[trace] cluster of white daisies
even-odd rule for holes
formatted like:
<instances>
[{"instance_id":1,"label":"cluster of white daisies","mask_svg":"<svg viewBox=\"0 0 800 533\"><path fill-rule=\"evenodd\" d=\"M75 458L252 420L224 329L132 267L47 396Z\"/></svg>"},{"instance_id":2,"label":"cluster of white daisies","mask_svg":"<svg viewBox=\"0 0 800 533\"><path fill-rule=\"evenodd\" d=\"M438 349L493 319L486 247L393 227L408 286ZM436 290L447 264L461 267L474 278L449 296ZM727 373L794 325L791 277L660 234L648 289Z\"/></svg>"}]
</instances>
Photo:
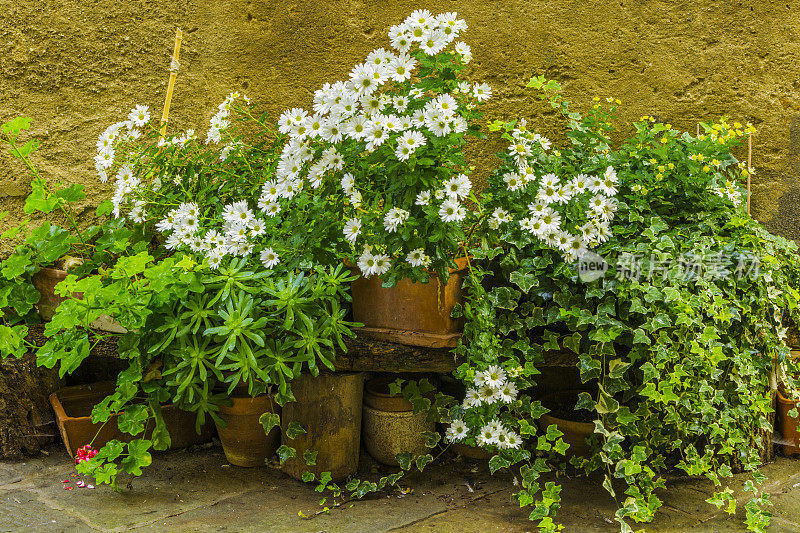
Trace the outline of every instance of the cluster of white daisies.
<instances>
[{"instance_id":1,"label":"cluster of white daisies","mask_svg":"<svg viewBox=\"0 0 800 533\"><path fill-rule=\"evenodd\" d=\"M380 48L370 53L365 62L352 68L349 80L326 84L315 92L312 113L300 108L287 109L280 117L278 127L289 139L282 152L275 179L264 184L259 205L274 210L280 210L279 199L290 199L306 187L319 188L327 176L338 181L347 200L354 210L361 207L363 196L357 177L350 173L343 154L352 152L347 145L359 145L358 157L389 145L387 156L406 162L433 138L466 132L468 122L459 112L460 106L473 106L490 98L491 90L489 85L460 82L453 93L435 94L409 82L419 62L412 54L417 49L430 56L444 52L468 26L454 12L433 16L426 10L414 11L402 24L390 28L389 36L394 52ZM419 191L415 204L425 217L425 206L435 206L429 212L445 223L460 222L467 214L461 201L468 196L471 186L467 175L459 174L442 183L442 189ZM373 254L370 244L366 244L358 264L366 275L381 274L390 267L390 257L384 254ZM385 204L380 215L386 233L394 233L413 215L408 209ZM353 215L344 222L343 231L346 240L355 246L362 233L362 217ZM423 248L404 251L406 261L413 266L426 266L430 261ZM448 53L464 64L472 60L469 45L457 41Z\"/></svg>"},{"instance_id":2,"label":"cluster of white daisies","mask_svg":"<svg viewBox=\"0 0 800 533\"><path fill-rule=\"evenodd\" d=\"M474 386L467 390L463 405L464 409L474 409L485 405L508 404L516 400L518 395L517 388L504 369L496 365L491 365L488 369L475 373ZM476 436L476 443L481 446L496 446L502 449L509 449L518 448L521 444L521 438L516 432L504 426L500 419L495 419L482 426ZM454 419L446 431L446 438L451 442L458 442L469 436L469 429L463 419Z\"/></svg>"},{"instance_id":3,"label":"cluster of white daisies","mask_svg":"<svg viewBox=\"0 0 800 533\"><path fill-rule=\"evenodd\" d=\"M502 175L508 192L518 203L518 195L523 195L532 200L528 205L524 216L518 220L519 226L547 245L560 251L568 262L574 261L590 248L607 241L611 235L610 224L617 209L616 196L619 184L616 172L610 165L602 174L596 175L579 174L574 176L561 178L552 173L537 176L532 164L540 151L549 149L550 144L547 139L527 130L524 123L513 131L514 142L509 146L507 152L516 165L514 169ZM586 222L574 229L574 235L567 227L567 206L575 202L586 203ZM515 218L505 208L497 207L488 222L491 229L498 229L501 224L513 222Z\"/></svg>"}]
</instances>

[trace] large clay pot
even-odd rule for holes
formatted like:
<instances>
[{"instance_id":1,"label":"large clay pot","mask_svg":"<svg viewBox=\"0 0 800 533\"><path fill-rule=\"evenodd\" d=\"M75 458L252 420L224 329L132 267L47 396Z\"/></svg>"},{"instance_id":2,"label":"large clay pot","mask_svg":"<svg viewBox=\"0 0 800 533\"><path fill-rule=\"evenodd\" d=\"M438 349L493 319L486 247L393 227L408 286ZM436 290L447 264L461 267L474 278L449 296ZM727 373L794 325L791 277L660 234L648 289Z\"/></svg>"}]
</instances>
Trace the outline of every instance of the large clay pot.
<instances>
[{"instance_id":1,"label":"large clay pot","mask_svg":"<svg viewBox=\"0 0 800 533\"><path fill-rule=\"evenodd\" d=\"M467 269L466 257L456 261L458 268L450 270L450 278L444 286L435 274L427 283L415 283L404 277L392 288L382 288L382 280L377 276L366 278L362 276L351 283L354 321L364 323L363 331L378 339L403 344L430 347L453 347L457 344L463 325L463 320L450 318L456 304L462 301L462 285Z\"/></svg>"},{"instance_id":2,"label":"large clay pot","mask_svg":"<svg viewBox=\"0 0 800 533\"><path fill-rule=\"evenodd\" d=\"M94 384L74 386L62 388L50 395L50 403L56 415L57 424L69 456L74 458L77 449L91 443L93 448L98 449L105 445L108 441L116 439L126 442L135 437L118 430L117 415L113 415L105 424L91 422L91 412L94 405L116 390L113 382L99 382ZM170 436L172 449L179 448L211 441L214 434L214 427L207 422L201 429L201 434L197 433L195 428L196 414L181 410L173 405L164 405L161 410ZM153 428L152 421L146 429L145 435L149 435Z\"/></svg>"},{"instance_id":3,"label":"large clay pot","mask_svg":"<svg viewBox=\"0 0 800 533\"><path fill-rule=\"evenodd\" d=\"M594 433L595 425L590 422L581 422L557 417L548 413L543 415L536 422L542 431L546 431L547 427L553 424L564 434L561 438L566 443L570 445L566 453L566 457L577 456L588 456L591 449L585 440ZM540 399L545 406L549 403L554 403L565 406L570 412L577 402L578 394L584 391L576 390L568 390L552 393L544 396Z\"/></svg>"},{"instance_id":4,"label":"large clay pot","mask_svg":"<svg viewBox=\"0 0 800 533\"><path fill-rule=\"evenodd\" d=\"M395 378L394 376L382 376L369 381L365 384L363 414L363 441L366 449L373 458L386 465L397 466L396 454L407 452L418 454L427 454L429 450L425 445L424 432L431 432L435 430L435 423L426 419L427 412L414 413L412 405L400 395L391 395L388 386Z\"/></svg>"},{"instance_id":5,"label":"large clay pot","mask_svg":"<svg viewBox=\"0 0 800 533\"><path fill-rule=\"evenodd\" d=\"M275 453L280 444L280 430L275 426L268 435L260 422L261 415L268 412L280 413L280 409L270 396L266 394L254 397L232 397L232 405L220 407L219 416L225 423L225 428L217 423L217 429L222 446L227 459L233 465L244 467L251 467L264 465L266 459Z\"/></svg>"},{"instance_id":6,"label":"large clay pot","mask_svg":"<svg viewBox=\"0 0 800 533\"><path fill-rule=\"evenodd\" d=\"M800 454L800 434L797 429L799 422L798 417L792 417L788 415L789 411L795 407L795 402L784 396L779 389L776 396L777 400L776 431L781 435L782 451L783 455L793 455Z\"/></svg>"},{"instance_id":7,"label":"large clay pot","mask_svg":"<svg viewBox=\"0 0 800 533\"><path fill-rule=\"evenodd\" d=\"M285 404L281 419L283 444L296 449L296 456L286 461L282 467L284 472L299 480L306 471L314 473L317 479L322 472L331 472L333 481L338 482L346 479L357 471L360 450L364 373L323 373L316 377L304 373L290 383L296 400ZM292 421L297 423L307 432L289 439L286 432ZM306 465L303 454L307 451L317 452L316 465Z\"/></svg>"}]
</instances>

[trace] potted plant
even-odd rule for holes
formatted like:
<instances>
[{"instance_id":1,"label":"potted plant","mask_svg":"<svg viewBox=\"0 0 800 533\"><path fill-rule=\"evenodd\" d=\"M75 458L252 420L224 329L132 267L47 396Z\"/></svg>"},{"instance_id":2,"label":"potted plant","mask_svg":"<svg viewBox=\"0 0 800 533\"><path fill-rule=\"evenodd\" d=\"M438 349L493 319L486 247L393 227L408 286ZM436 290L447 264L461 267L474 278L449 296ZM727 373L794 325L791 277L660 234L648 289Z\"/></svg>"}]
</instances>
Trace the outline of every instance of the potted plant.
<instances>
[{"instance_id":1,"label":"potted plant","mask_svg":"<svg viewBox=\"0 0 800 533\"><path fill-rule=\"evenodd\" d=\"M488 84L472 84L460 78L472 56L468 45L457 40L467 24L451 13L434 16L421 9L390 30L391 49L378 48L350 72L349 80L326 84L315 92L313 110L289 109L279 119L279 129L289 137L277 168L276 180L264 189L268 200L292 194L280 191L303 189L316 198L326 200L339 217L337 241L354 270L362 275L352 286L354 316L371 334L397 342L435 346L454 346L461 323L450 315L458 301L466 261L464 247L472 214L463 204L471 195L472 187L463 153L468 135L478 136L478 106L492 95Z\"/></svg>"},{"instance_id":2,"label":"potted plant","mask_svg":"<svg viewBox=\"0 0 800 533\"><path fill-rule=\"evenodd\" d=\"M604 470L604 486L613 496L615 479L628 485L615 518L626 531L630 521L650 522L661 503L655 489L664 485L663 473L668 467L707 477L721 487L707 501L717 506L736 506L723 481L737 468L754 471L770 450L773 363L781 374L798 375L782 338L781 309L798 314L797 246L770 234L746 213L741 180L752 171L731 153L749 131L749 126L721 121L703 124L700 136L681 132L648 116L635 123L627 140L612 142L616 101L596 99L586 115L575 112L558 94L558 83L535 77L529 82L568 123L567 145L555 147L520 120L491 126L509 142L501 166L489 179L484 209L491 214L482 244L471 251L476 259L466 283L465 332L457 352L467 360L457 372L467 384L491 367L510 376L533 381L548 351L568 349L576 353L582 382L597 382L597 390L579 394L576 408L592 411L593 434L587 455L569 461L588 472ZM531 517L544 529L554 530L560 487L555 483L539 484L541 473L563 467L568 449L556 424L537 424L546 410L541 401L522 395L497 407L503 426L518 432L523 442L520 450L501 450L490 462L491 470L516 465L521 475L518 502L533 506ZM768 522L760 489L753 483L751 500L745 507L748 527L762 531ZM455 409L453 417L465 422L467 436L477 435L485 419Z\"/></svg>"},{"instance_id":3,"label":"potted plant","mask_svg":"<svg viewBox=\"0 0 800 533\"><path fill-rule=\"evenodd\" d=\"M2 239L12 239L18 243L13 253L0 263L0 304L4 343L0 348L3 356L14 355L18 357L37 347L24 339L28 332L26 324L40 323L51 319L58 305L68 297L81 298L81 294L57 295L54 287L66 277L68 272L81 275L97 270L134 246L141 246L145 236L135 235L123 228L121 223L104 217L110 212L110 202L102 204L94 211L99 223L80 229L74 205L86 197L83 185L74 184L66 186L46 180L29 158L38 146L38 140L23 141L21 137L24 131L30 128L31 118L19 117L2 125L2 140L32 175L31 192L26 199L24 209L26 214L44 216L57 212L67 221L68 228L64 228L46 219L35 225L32 219L24 219L22 223L3 232ZM86 324L87 328L114 330L115 326L108 315L102 314Z\"/></svg>"},{"instance_id":4,"label":"potted plant","mask_svg":"<svg viewBox=\"0 0 800 533\"><path fill-rule=\"evenodd\" d=\"M116 175L111 210L131 233L156 234L155 245L136 248L95 274L66 276L56 291L61 294L84 293L84 299L68 299L60 305L48 327L49 341L39 352L41 362L68 372L81 363L71 342L80 327L103 310L113 312L127 332L118 335L119 356L130 365L118 375L116 389L92 409L92 421L104 423L116 415L118 428L132 437L127 444L114 439L78 468L104 482L114 483L120 469L138 476L150 459L150 450L167 448L171 437L163 421L162 404L167 403L195 414L198 431L210 416L217 425L230 462L250 465L262 463L278 446L278 431L266 422L280 419L278 406L293 399L289 382L305 371L316 376L322 367L331 369L336 349L345 349L341 336L350 334L351 323L345 321L348 276L338 256L323 244L330 226L319 206L310 201L281 216L257 197L263 182L271 177L280 140L245 97L229 96L212 119L206 143L200 143L190 131L165 139L149 123L146 109L138 107L131 113L144 123L144 132L136 138L114 138L110 160L108 147L98 154L101 179L109 173ZM234 133L233 119L240 116L255 133L245 136ZM282 257L275 251L305 237L306 243ZM234 426L250 430L246 438L229 435ZM150 434L143 433L148 422L155 427ZM238 442L245 450L230 449Z\"/></svg>"}]
</instances>

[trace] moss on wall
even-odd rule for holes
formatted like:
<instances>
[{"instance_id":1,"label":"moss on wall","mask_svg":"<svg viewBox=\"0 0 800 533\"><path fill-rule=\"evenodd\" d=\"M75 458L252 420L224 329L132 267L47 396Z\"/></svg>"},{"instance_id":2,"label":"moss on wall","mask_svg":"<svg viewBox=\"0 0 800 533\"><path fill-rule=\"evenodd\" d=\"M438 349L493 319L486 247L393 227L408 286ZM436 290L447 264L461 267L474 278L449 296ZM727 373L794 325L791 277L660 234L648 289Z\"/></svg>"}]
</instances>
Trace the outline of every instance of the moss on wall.
<instances>
[{"instance_id":1,"label":"moss on wall","mask_svg":"<svg viewBox=\"0 0 800 533\"><path fill-rule=\"evenodd\" d=\"M175 26L183 28L184 42L170 129L195 127L201 132L218 104L230 90L240 90L262 103L276 117L285 107L310 105L313 91L326 81L345 79L351 67L375 47L388 46L385 31L423 3L407 1L373 1L177 0L169 3L104 1L91 3L60 1L0 0L2 47L0 58L0 121L21 114L35 118L33 134L43 141L34 161L56 179L87 184L86 211L110 190L96 181L92 159L96 137L109 124L125 116L133 104L148 104L159 115L165 91ZM523 87L529 76L543 74L563 83L565 97L585 106L593 96L614 96L623 100L623 119L629 121L645 114L659 116L679 128L694 131L696 122L722 115L756 124L754 163L758 171L753 184L753 214L775 232L800 240L800 180L800 109L797 75L800 70L800 6L795 2L765 0L728 2L664 0L570 1L467 1L437 0L423 4L434 13L456 10L471 27L464 37L473 49L472 77L492 84L495 96L486 109L490 119L526 115L540 131L556 139L561 136L554 116ZM0 226L18 221L29 180L19 165L5 153L0 158L0 209L13 212ZM479 175L489 167L496 145L485 144L474 150Z\"/></svg>"}]
</instances>

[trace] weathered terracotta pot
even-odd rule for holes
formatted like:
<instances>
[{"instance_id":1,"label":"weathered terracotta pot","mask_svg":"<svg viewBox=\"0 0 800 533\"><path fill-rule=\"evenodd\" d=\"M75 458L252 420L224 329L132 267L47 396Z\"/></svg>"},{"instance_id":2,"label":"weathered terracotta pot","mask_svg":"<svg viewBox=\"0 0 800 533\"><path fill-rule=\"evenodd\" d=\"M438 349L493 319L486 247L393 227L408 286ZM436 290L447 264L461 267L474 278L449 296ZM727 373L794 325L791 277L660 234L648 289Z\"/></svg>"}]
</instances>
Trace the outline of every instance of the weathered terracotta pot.
<instances>
[{"instance_id":1,"label":"weathered terracotta pot","mask_svg":"<svg viewBox=\"0 0 800 533\"><path fill-rule=\"evenodd\" d=\"M266 434L260 422L261 415L268 412L280 413L280 407L272 400L271 396L266 394L254 397L231 397L233 405L220 407L219 416L225 423L225 428L217 424L217 431L227 460L234 465L244 467L251 467L264 465L266 459L275 453L280 444L280 430L276 427Z\"/></svg>"},{"instance_id":2,"label":"weathered terracotta pot","mask_svg":"<svg viewBox=\"0 0 800 533\"><path fill-rule=\"evenodd\" d=\"M382 288L382 280L377 276L366 278L362 276L351 283L354 320L364 324L362 331L378 339L403 344L430 347L455 347L463 327L463 319L452 319L451 314L456 304L462 302L462 285L467 269L466 257L456 261L458 268L450 270L450 278L444 286L437 277L433 276L428 283L415 283L404 277L392 288Z\"/></svg>"},{"instance_id":3,"label":"weathered terracotta pot","mask_svg":"<svg viewBox=\"0 0 800 533\"><path fill-rule=\"evenodd\" d=\"M55 295L55 286L66 278L69 273L65 270L46 268L42 268L32 276L32 282L34 286L40 294L39 302L36 304L39 314L43 321L50 321L55 314L57 307L68 298ZM105 314L101 314L98 318L91 323L90 327L100 330L115 333L125 333L128 331L111 317ZM76 293L71 296L78 299L83 299L83 293Z\"/></svg>"},{"instance_id":4,"label":"weathered terracotta pot","mask_svg":"<svg viewBox=\"0 0 800 533\"><path fill-rule=\"evenodd\" d=\"M553 424L564 434L561 438L566 443L570 445L566 452L566 457L577 456L588 456L590 452L589 446L585 440L594 433L595 425L590 422L582 422L560 418L554 416L548 413L543 415L537 420L537 424L542 431L546 431L547 427ZM569 405L571 410L577 401L577 397L581 390L567 390L545 395L542 399L543 404L547 403L547 400L565 405Z\"/></svg>"},{"instance_id":5,"label":"weathered terracotta pot","mask_svg":"<svg viewBox=\"0 0 800 533\"><path fill-rule=\"evenodd\" d=\"M297 457L287 459L282 470L299 481L306 471L314 473L317 479L322 472L331 472L333 481L338 482L346 479L357 471L361 438L364 373L323 373L316 377L304 373L290 382L296 401L284 404L281 419L283 444L295 448ZM297 422L306 432L289 439L286 432L291 422ZM315 465L306 465L303 454L307 451L317 453Z\"/></svg>"},{"instance_id":6,"label":"weathered terracotta pot","mask_svg":"<svg viewBox=\"0 0 800 533\"><path fill-rule=\"evenodd\" d=\"M115 390L114 382L99 382L94 384L65 387L50 395L50 403L56 415L57 424L69 456L74 458L77 449L91 443L94 449L99 449L109 441L116 439L128 443L133 437L118 430L117 415L112 416L105 425L91 422L91 413L93 406ZM179 448L211 441L214 434L213 425L207 423L202 427L200 435L195 430L196 415L179 409L172 405L164 405L161 410L171 439L171 449ZM152 423L146 429L145 434L149 434L152 429Z\"/></svg>"},{"instance_id":7,"label":"weathered terracotta pot","mask_svg":"<svg viewBox=\"0 0 800 533\"><path fill-rule=\"evenodd\" d=\"M784 396L779 389L776 396L777 400L776 419L775 423L776 427L776 432L781 435L782 447L782 453L785 455L793 455L800 454L800 433L797 429L800 420L796 417L789 416L789 411L795 407L795 402Z\"/></svg>"},{"instance_id":8,"label":"weathered terracotta pot","mask_svg":"<svg viewBox=\"0 0 800 533\"><path fill-rule=\"evenodd\" d=\"M466 458L476 460L487 461L491 459L494 454L477 446L472 446L457 442L450 445L452 451L461 455Z\"/></svg>"},{"instance_id":9,"label":"weathered terracotta pot","mask_svg":"<svg viewBox=\"0 0 800 533\"><path fill-rule=\"evenodd\" d=\"M55 313L58 306L68 298L55 295L55 286L67 277L68 273L66 270L47 268L42 268L32 276L32 282L34 286L40 293L40 298L37 304L37 308L41 317L45 321L50 321ZM82 294L76 292L73 297L78 298L82 298Z\"/></svg>"},{"instance_id":10,"label":"weathered terracotta pot","mask_svg":"<svg viewBox=\"0 0 800 533\"><path fill-rule=\"evenodd\" d=\"M400 453L409 452L416 454L423 454L428 452L422 432L435 431L435 423L427 421L425 412L413 413L413 405L400 395L391 396L388 385L396 378L392 376L382 376L368 381L365 386L364 396L362 437L365 447L369 454L378 461L386 465L399 466L396 455Z\"/></svg>"}]
</instances>

